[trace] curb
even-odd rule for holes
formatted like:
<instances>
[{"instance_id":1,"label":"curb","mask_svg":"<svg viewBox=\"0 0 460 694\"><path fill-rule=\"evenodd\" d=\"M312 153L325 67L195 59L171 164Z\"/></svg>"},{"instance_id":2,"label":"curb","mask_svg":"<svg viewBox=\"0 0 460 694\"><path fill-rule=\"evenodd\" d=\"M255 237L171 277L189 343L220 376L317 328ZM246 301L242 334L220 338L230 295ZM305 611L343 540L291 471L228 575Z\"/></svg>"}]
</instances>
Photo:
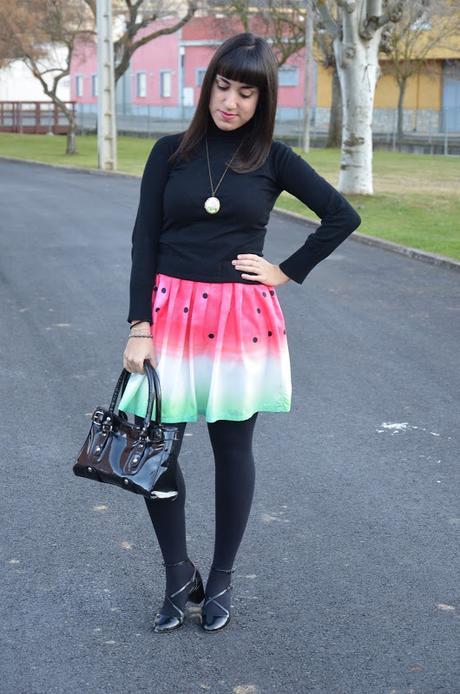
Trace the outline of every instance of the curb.
<instances>
[{"instance_id":1,"label":"curb","mask_svg":"<svg viewBox=\"0 0 460 694\"><path fill-rule=\"evenodd\" d=\"M355 241L369 245L379 247L386 250L409 256L409 257L438 266L447 267L454 270L460 271L460 262L447 256L432 253L415 248L405 246L386 240L356 231L354 231L348 238ZM276 206L273 210L276 214L318 226L319 221L294 212L284 210Z\"/></svg>"},{"instance_id":2,"label":"curb","mask_svg":"<svg viewBox=\"0 0 460 694\"><path fill-rule=\"evenodd\" d=\"M20 157L11 157L0 155L0 161L19 162L52 168L62 169L79 173L89 173L95 175L124 177L131 178L140 178L141 176L137 174L131 174L126 172L110 171L103 171L98 169L81 167L70 166L61 164L52 164L36 160L19 158Z\"/></svg>"},{"instance_id":3,"label":"curb","mask_svg":"<svg viewBox=\"0 0 460 694\"><path fill-rule=\"evenodd\" d=\"M356 231L353 231L349 238L358 242L377 247L408 256L414 259L438 266L446 267L460 272L460 261L448 257L443 255L431 253L420 249L405 246L386 240ZM58 164L51 164L34 160L11 157L0 155L0 161L20 162L83 173L89 173L94 175L111 176L115 176L129 178L141 178L141 175L119 172L103 171L96 169L69 166ZM275 206L272 211L276 214L317 226L319 221L297 213L280 208Z\"/></svg>"}]
</instances>

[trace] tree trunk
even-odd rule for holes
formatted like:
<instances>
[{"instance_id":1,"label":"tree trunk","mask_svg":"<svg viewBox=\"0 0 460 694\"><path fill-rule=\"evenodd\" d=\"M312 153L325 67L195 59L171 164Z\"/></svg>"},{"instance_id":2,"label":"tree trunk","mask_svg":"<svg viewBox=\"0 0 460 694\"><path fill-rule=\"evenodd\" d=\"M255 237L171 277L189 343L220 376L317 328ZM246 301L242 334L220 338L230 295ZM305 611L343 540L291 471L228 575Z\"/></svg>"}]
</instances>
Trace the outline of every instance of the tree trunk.
<instances>
[{"instance_id":1,"label":"tree trunk","mask_svg":"<svg viewBox=\"0 0 460 694\"><path fill-rule=\"evenodd\" d=\"M399 84L399 91L397 111L397 140L399 145L402 141L404 133L404 112L403 107L405 94L407 83L406 79L402 78Z\"/></svg>"},{"instance_id":2,"label":"tree trunk","mask_svg":"<svg viewBox=\"0 0 460 694\"><path fill-rule=\"evenodd\" d=\"M343 111L342 149L338 189L345 194L373 194L372 165L372 120L375 89L379 72L378 51L381 33L381 28L369 40L362 40L358 37L357 27L349 27L344 36L343 45L338 37L334 41L334 50L341 87Z\"/></svg>"},{"instance_id":3,"label":"tree trunk","mask_svg":"<svg viewBox=\"0 0 460 694\"><path fill-rule=\"evenodd\" d=\"M69 127L66 139L66 155L72 155L77 153L76 146L76 120L73 114L71 115L66 114L68 118Z\"/></svg>"},{"instance_id":4,"label":"tree trunk","mask_svg":"<svg viewBox=\"0 0 460 694\"><path fill-rule=\"evenodd\" d=\"M326 147L329 148L334 148L341 147L342 123L342 101L340 83L336 66L334 65L332 77L332 91L331 106L328 130L328 135Z\"/></svg>"},{"instance_id":5,"label":"tree trunk","mask_svg":"<svg viewBox=\"0 0 460 694\"><path fill-rule=\"evenodd\" d=\"M305 72L304 91L304 114L302 140L302 150L309 153L310 147L310 125L311 103L311 80L313 61L313 9L311 0L307 0L306 5L305 30L305 45L304 54L305 58L304 63Z\"/></svg>"}]
</instances>

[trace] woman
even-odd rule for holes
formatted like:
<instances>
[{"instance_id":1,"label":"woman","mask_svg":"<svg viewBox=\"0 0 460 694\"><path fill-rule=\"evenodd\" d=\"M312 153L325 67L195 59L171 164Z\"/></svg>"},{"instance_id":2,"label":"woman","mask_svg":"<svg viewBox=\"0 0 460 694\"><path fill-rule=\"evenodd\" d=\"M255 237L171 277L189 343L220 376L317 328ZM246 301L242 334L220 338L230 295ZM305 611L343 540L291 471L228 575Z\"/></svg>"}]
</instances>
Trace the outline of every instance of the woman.
<instances>
[{"instance_id":1,"label":"woman","mask_svg":"<svg viewBox=\"0 0 460 694\"><path fill-rule=\"evenodd\" d=\"M146 413L147 387L143 364L149 358L157 370L162 388L162 422L179 425L182 440L186 424L205 415L215 461L215 531L213 559L205 590L200 573L187 554L184 511L186 491L180 466L177 460L178 497L173 503L145 499L163 556L166 573L166 594L153 628L162 633L183 626L186 601L203 602L201 625L205 631L218 631L230 621L230 591L234 561L247 524L253 498L255 475L252 441L258 411L289 412L291 405L291 372L284 319L275 289L291 279L300 285L314 266L331 253L360 223L360 217L343 197L286 144L272 140L277 102L277 63L267 41L251 33L241 33L225 41L216 51L206 71L195 114L186 132L159 138L151 150L142 179L139 205L133 232L129 316L131 330L123 358L124 367L132 373L118 408L136 414L136 421ZM322 224L308 237L304 245L278 265L265 260L262 253L267 221L280 191L287 190L318 214Z\"/></svg>"}]
</instances>

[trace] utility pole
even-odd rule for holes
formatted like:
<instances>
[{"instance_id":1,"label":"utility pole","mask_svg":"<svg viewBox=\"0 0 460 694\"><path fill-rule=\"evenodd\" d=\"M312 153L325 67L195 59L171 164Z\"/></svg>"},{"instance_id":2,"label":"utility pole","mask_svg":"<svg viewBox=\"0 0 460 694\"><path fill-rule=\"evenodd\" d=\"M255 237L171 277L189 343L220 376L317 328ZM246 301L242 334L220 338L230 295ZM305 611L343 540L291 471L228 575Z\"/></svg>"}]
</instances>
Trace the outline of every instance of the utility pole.
<instances>
[{"instance_id":1,"label":"utility pole","mask_svg":"<svg viewBox=\"0 0 460 694\"><path fill-rule=\"evenodd\" d=\"M116 123L114 65L112 31L112 0L97 0L97 11L96 15L97 29L97 80L98 84L97 131L98 153L98 168L112 172L117 169L117 136Z\"/></svg>"},{"instance_id":2,"label":"utility pole","mask_svg":"<svg viewBox=\"0 0 460 694\"><path fill-rule=\"evenodd\" d=\"M302 148L304 152L308 152L310 148L310 123L311 101L310 97L311 91L311 78L313 62L313 0L305 0L305 60L304 64L305 68L304 95L304 110L303 129Z\"/></svg>"}]
</instances>

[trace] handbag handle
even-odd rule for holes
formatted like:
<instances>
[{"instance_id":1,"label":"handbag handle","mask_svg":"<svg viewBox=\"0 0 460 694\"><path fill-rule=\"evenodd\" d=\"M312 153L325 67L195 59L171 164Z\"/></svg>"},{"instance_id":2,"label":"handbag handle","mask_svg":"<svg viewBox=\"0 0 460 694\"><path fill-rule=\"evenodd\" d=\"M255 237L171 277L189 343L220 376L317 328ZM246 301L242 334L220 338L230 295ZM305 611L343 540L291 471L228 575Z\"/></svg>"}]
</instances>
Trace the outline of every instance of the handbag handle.
<instances>
[{"instance_id":1,"label":"handbag handle","mask_svg":"<svg viewBox=\"0 0 460 694\"><path fill-rule=\"evenodd\" d=\"M149 359L144 359L144 367L148 382L148 400L144 422L143 429L147 430L150 425L152 417L153 403L155 398L155 422L158 427L161 422L161 387L159 378L155 369ZM109 411L113 416L118 399L122 396L125 389L131 373L124 368L123 369L116 384L109 407Z\"/></svg>"}]
</instances>

